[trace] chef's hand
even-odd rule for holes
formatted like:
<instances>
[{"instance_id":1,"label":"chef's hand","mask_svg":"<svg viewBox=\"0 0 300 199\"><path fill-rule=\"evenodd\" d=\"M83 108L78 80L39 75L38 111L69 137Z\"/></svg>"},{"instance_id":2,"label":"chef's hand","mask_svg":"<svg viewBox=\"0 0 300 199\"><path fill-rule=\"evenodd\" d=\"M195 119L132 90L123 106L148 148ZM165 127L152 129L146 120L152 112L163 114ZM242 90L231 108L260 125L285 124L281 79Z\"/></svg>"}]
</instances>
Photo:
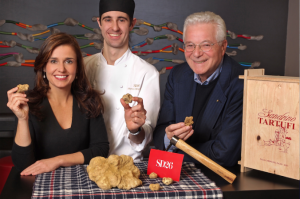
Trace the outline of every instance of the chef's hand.
<instances>
[{"instance_id":1,"label":"chef's hand","mask_svg":"<svg viewBox=\"0 0 300 199\"><path fill-rule=\"evenodd\" d=\"M182 122L179 123L170 125L165 129L168 139L172 140L170 139L175 135L181 139L185 141L186 140L194 133L194 129L193 131L192 126L184 126L186 125Z\"/></svg>"},{"instance_id":2,"label":"chef's hand","mask_svg":"<svg viewBox=\"0 0 300 199\"><path fill-rule=\"evenodd\" d=\"M18 87L16 87L8 91L7 92L8 101L7 106L11 109L18 119L19 120L28 120L29 107L27 103L29 101L26 97L26 94L22 93L15 93L18 89Z\"/></svg>"},{"instance_id":3,"label":"chef's hand","mask_svg":"<svg viewBox=\"0 0 300 199\"><path fill-rule=\"evenodd\" d=\"M138 102L136 106L130 107L128 103L127 105L124 100L121 97L120 101L122 105L124 108L125 116L125 120L128 130L133 133L137 132L140 126L141 128L143 124L144 124L146 119L146 115L147 111L144 109L143 100L142 98L137 97L133 97L132 100Z\"/></svg>"},{"instance_id":4,"label":"chef's hand","mask_svg":"<svg viewBox=\"0 0 300 199\"><path fill-rule=\"evenodd\" d=\"M58 168L59 166L59 160L55 159L57 158L55 156L54 158L44 159L36 161L35 163L23 170L20 174L23 175L37 175L43 173L52 171Z\"/></svg>"}]
</instances>

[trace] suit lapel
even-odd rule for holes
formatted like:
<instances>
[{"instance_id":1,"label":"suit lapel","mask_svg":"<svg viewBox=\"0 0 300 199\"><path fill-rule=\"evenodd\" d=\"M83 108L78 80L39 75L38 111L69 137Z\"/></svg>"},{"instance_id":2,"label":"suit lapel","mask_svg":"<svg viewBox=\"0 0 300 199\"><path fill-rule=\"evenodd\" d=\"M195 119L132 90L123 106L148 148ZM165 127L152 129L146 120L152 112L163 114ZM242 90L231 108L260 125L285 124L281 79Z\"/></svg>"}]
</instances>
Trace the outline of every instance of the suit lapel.
<instances>
[{"instance_id":1,"label":"suit lapel","mask_svg":"<svg viewBox=\"0 0 300 199\"><path fill-rule=\"evenodd\" d=\"M226 104L227 98L225 94L227 88L228 88L230 80L231 72L231 65L227 55L225 53L222 66L222 70L219 77L218 81L212 93L204 113L203 116L203 124L207 125L208 128L211 129L213 128L225 104Z\"/></svg>"},{"instance_id":2,"label":"suit lapel","mask_svg":"<svg viewBox=\"0 0 300 199\"><path fill-rule=\"evenodd\" d=\"M178 103L174 103L177 105L176 110L178 110L176 114L176 123L184 121L185 117L190 116L192 115L193 105L195 96L196 86L197 83L194 80L194 75L193 71L189 68L188 67L188 71L181 75L181 81L179 81L176 94L175 99L178 99Z\"/></svg>"},{"instance_id":3,"label":"suit lapel","mask_svg":"<svg viewBox=\"0 0 300 199\"><path fill-rule=\"evenodd\" d=\"M203 119L202 123L208 127L210 129L212 129L214 126L217 119L218 119L221 112L225 104L227 99L225 95L224 95L221 87L219 83L218 81L211 95L204 113L203 115Z\"/></svg>"}]
</instances>

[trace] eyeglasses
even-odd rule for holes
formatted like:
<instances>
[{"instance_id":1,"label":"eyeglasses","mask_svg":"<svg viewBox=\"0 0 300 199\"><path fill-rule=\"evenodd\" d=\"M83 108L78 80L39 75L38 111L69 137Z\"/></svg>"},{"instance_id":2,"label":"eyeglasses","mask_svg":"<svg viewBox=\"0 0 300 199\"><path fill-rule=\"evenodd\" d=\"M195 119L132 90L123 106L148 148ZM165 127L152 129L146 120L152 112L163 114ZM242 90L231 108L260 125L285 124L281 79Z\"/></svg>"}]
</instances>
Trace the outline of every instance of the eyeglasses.
<instances>
[{"instance_id":1,"label":"eyeglasses","mask_svg":"<svg viewBox=\"0 0 300 199\"><path fill-rule=\"evenodd\" d=\"M195 50L196 46L199 46L200 50L204 51L202 52L207 52L211 50L212 46L216 44L217 43L221 42L224 40L213 43L207 42L206 41L199 44L189 43L185 43L183 46L183 47L185 50L185 51L189 52L193 52Z\"/></svg>"}]
</instances>

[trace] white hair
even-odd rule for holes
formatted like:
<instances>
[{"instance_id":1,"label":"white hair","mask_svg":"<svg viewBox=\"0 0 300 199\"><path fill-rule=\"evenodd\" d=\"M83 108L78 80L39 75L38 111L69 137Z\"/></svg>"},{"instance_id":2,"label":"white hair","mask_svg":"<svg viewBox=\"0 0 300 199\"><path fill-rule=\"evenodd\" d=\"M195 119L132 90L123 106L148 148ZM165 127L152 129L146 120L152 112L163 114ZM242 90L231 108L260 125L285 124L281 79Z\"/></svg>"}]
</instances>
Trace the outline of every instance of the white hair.
<instances>
[{"instance_id":1,"label":"white hair","mask_svg":"<svg viewBox=\"0 0 300 199\"><path fill-rule=\"evenodd\" d=\"M184 23L183 34L183 40L185 40L185 33L187 26L192 25L194 25L200 23L210 23L215 24L217 28L216 33L216 39L218 42L223 40L226 39L227 29L226 31L226 26L224 21L220 16L215 14L215 13L208 11L204 11L206 12L202 12L194 13L192 14L187 17Z\"/></svg>"}]
</instances>

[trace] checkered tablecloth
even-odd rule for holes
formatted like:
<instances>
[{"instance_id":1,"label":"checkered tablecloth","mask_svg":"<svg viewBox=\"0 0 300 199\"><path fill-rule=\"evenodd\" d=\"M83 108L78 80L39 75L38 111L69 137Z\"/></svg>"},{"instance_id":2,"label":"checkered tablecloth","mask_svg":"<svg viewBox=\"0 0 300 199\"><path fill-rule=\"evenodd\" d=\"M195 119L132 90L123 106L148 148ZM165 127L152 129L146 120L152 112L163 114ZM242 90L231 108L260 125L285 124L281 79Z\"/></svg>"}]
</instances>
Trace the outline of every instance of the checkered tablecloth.
<instances>
[{"instance_id":1,"label":"checkered tablecloth","mask_svg":"<svg viewBox=\"0 0 300 199\"><path fill-rule=\"evenodd\" d=\"M179 182L174 182L170 185L164 185L161 178L154 179L150 179L147 174L147 162L134 163L141 171L140 179L143 181L143 185L130 190L122 190L117 188L113 188L109 190L101 190L94 182L89 179L86 169L87 165L80 165L69 167L60 168L52 172L37 175L36 178L33 189L32 198L49 198L53 199L66 198L70 199L77 198L75 199L94 198L122 198L126 199L133 198L146 198L150 199L167 198L195 198L203 199L222 198L222 191L198 169L197 169L193 163L183 163L180 180ZM162 189L158 191L151 191L148 184L160 183Z\"/></svg>"}]
</instances>

